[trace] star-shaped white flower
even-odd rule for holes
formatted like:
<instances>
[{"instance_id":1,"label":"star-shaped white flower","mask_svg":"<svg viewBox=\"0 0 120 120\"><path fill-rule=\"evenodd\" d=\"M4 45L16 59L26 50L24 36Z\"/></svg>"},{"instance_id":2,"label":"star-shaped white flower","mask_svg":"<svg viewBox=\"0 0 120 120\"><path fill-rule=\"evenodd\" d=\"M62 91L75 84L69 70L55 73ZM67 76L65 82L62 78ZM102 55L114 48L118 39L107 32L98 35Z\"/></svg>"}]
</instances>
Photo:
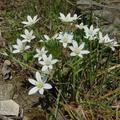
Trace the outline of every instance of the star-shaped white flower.
<instances>
[{"instance_id":1,"label":"star-shaped white flower","mask_svg":"<svg viewBox=\"0 0 120 120\"><path fill-rule=\"evenodd\" d=\"M115 39L110 39L107 33L104 37L100 31L99 34L99 43L103 43L105 46L110 47L114 52L115 48L115 47L119 46L117 42L118 41L113 40Z\"/></svg>"},{"instance_id":2,"label":"star-shaped white flower","mask_svg":"<svg viewBox=\"0 0 120 120\"><path fill-rule=\"evenodd\" d=\"M47 50L46 52L45 47L41 47L43 48L40 50L36 48L36 52L38 53L34 56L34 58L38 58L38 62L39 61L43 58L41 57L47 53Z\"/></svg>"},{"instance_id":3,"label":"star-shaped white flower","mask_svg":"<svg viewBox=\"0 0 120 120\"><path fill-rule=\"evenodd\" d=\"M74 14L72 18L70 13L66 14L68 15L66 16L62 13L60 13L60 15L59 19L63 22L72 22L78 19L79 19L79 15L78 17L77 14Z\"/></svg>"},{"instance_id":4,"label":"star-shaped white flower","mask_svg":"<svg viewBox=\"0 0 120 120\"><path fill-rule=\"evenodd\" d=\"M17 39L17 44L16 45L12 45L15 50L11 51L14 53L21 53L30 48L30 46L26 46L26 43L24 43L19 39Z\"/></svg>"},{"instance_id":5,"label":"star-shaped white flower","mask_svg":"<svg viewBox=\"0 0 120 120\"><path fill-rule=\"evenodd\" d=\"M53 64L54 64L59 61L56 59L52 59L52 55L50 54L48 58L46 55L44 55L42 56L43 60L44 61L39 61L40 64L43 65L42 70L44 72L49 72L49 70L53 69Z\"/></svg>"},{"instance_id":6,"label":"star-shaped white flower","mask_svg":"<svg viewBox=\"0 0 120 120\"><path fill-rule=\"evenodd\" d=\"M39 19L37 15L32 18L32 17L28 15L27 17L27 21L24 21L21 23L25 25L25 27L31 26L36 23Z\"/></svg>"},{"instance_id":7,"label":"star-shaped white flower","mask_svg":"<svg viewBox=\"0 0 120 120\"><path fill-rule=\"evenodd\" d=\"M22 39L23 37L23 42L31 42L31 39L32 41L35 37L33 34L33 30L30 31L30 32L26 29L25 28L24 34L21 35Z\"/></svg>"},{"instance_id":8,"label":"star-shaped white flower","mask_svg":"<svg viewBox=\"0 0 120 120\"><path fill-rule=\"evenodd\" d=\"M70 55L71 56L76 56L83 57L84 53L85 54L91 53L87 50L83 50L85 45L85 43L82 43L79 47L78 44L76 41L73 41L72 44L74 45L69 47L72 51Z\"/></svg>"},{"instance_id":9,"label":"star-shaped white flower","mask_svg":"<svg viewBox=\"0 0 120 120\"><path fill-rule=\"evenodd\" d=\"M73 34L68 33L64 32L66 33L61 32L60 33L57 38L57 40L58 38L60 42L63 43L63 47L66 48L68 44L68 43L72 43L73 39Z\"/></svg>"},{"instance_id":10,"label":"star-shaped white flower","mask_svg":"<svg viewBox=\"0 0 120 120\"><path fill-rule=\"evenodd\" d=\"M46 81L42 79L40 73L38 72L36 72L36 76L35 74L36 80L29 78L31 79L28 79L30 83L34 85L36 87L34 87L30 90L28 94L31 95L37 93L35 92L39 92L42 96L44 92L44 89L50 89L53 87L48 83L46 83Z\"/></svg>"},{"instance_id":11,"label":"star-shaped white flower","mask_svg":"<svg viewBox=\"0 0 120 120\"><path fill-rule=\"evenodd\" d=\"M84 28L85 34L87 35L84 37L90 40L92 40L96 39L96 35L98 34L99 28L94 29L92 24L89 29L86 25Z\"/></svg>"}]
</instances>

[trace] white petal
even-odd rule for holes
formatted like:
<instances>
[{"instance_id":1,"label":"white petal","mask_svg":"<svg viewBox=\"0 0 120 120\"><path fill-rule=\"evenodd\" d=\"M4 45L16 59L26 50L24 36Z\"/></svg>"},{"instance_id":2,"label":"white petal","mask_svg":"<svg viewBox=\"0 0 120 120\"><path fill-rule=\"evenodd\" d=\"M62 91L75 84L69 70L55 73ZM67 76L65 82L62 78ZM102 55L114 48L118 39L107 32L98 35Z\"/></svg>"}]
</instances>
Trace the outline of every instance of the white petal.
<instances>
[{"instance_id":1,"label":"white petal","mask_svg":"<svg viewBox=\"0 0 120 120\"><path fill-rule=\"evenodd\" d=\"M84 41L79 47L81 49L83 49L85 45Z\"/></svg>"},{"instance_id":2,"label":"white petal","mask_svg":"<svg viewBox=\"0 0 120 120\"><path fill-rule=\"evenodd\" d=\"M27 36L29 33L29 32L26 28L25 31L24 31Z\"/></svg>"},{"instance_id":3,"label":"white petal","mask_svg":"<svg viewBox=\"0 0 120 120\"><path fill-rule=\"evenodd\" d=\"M47 58L48 57L44 54L45 55L42 55L43 60L45 61Z\"/></svg>"},{"instance_id":4,"label":"white petal","mask_svg":"<svg viewBox=\"0 0 120 120\"><path fill-rule=\"evenodd\" d=\"M34 16L33 20L36 21L38 16L37 14L36 16Z\"/></svg>"},{"instance_id":5,"label":"white petal","mask_svg":"<svg viewBox=\"0 0 120 120\"><path fill-rule=\"evenodd\" d=\"M22 41L19 39L17 39L17 43L18 45L22 45Z\"/></svg>"},{"instance_id":6,"label":"white petal","mask_svg":"<svg viewBox=\"0 0 120 120\"><path fill-rule=\"evenodd\" d=\"M41 76L39 72L37 71L35 76L38 82L42 82Z\"/></svg>"},{"instance_id":7,"label":"white petal","mask_svg":"<svg viewBox=\"0 0 120 120\"><path fill-rule=\"evenodd\" d=\"M29 92L28 95L31 95L35 93L39 90L37 87L33 87Z\"/></svg>"},{"instance_id":8,"label":"white petal","mask_svg":"<svg viewBox=\"0 0 120 120\"><path fill-rule=\"evenodd\" d=\"M19 53L21 51L17 50L13 50L12 53Z\"/></svg>"},{"instance_id":9,"label":"white petal","mask_svg":"<svg viewBox=\"0 0 120 120\"><path fill-rule=\"evenodd\" d=\"M83 58L83 55L81 54L77 55L82 58Z\"/></svg>"},{"instance_id":10,"label":"white petal","mask_svg":"<svg viewBox=\"0 0 120 120\"><path fill-rule=\"evenodd\" d=\"M31 16L28 15L27 18L28 21L31 22L33 21Z\"/></svg>"},{"instance_id":11,"label":"white petal","mask_svg":"<svg viewBox=\"0 0 120 120\"><path fill-rule=\"evenodd\" d=\"M71 45L69 48L73 51L74 51L74 49Z\"/></svg>"},{"instance_id":12,"label":"white petal","mask_svg":"<svg viewBox=\"0 0 120 120\"><path fill-rule=\"evenodd\" d=\"M52 87L50 84L46 83L44 85L44 89L51 89Z\"/></svg>"},{"instance_id":13,"label":"white petal","mask_svg":"<svg viewBox=\"0 0 120 120\"><path fill-rule=\"evenodd\" d=\"M77 55L73 52L69 54L71 55L69 56L75 56Z\"/></svg>"},{"instance_id":14,"label":"white petal","mask_svg":"<svg viewBox=\"0 0 120 120\"><path fill-rule=\"evenodd\" d=\"M53 69L53 66L51 65L49 65L49 69Z\"/></svg>"},{"instance_id":15,"label":"white petal","mask_svg":"<svg viewBox=\"0 0 120 120\"><path fill-rule=\"evenodd\" d=\"M20 23L27 25L28 25L28 22L24 21Z\"/></svg>"},{"instance_id":16,"label":"white petal","mask_svg":"<svg viewBox=\"0 0 120 120\"><path fill-rule=\"evenodd\" d=\"M44 91L43 87L42 89L39 90L39 92L42 96L44 92Z\"/></svg>"},{"instance_id":17,"label":"white petal","mask_svg":"<svg viewBox=\"0 0 120 120\"><path fill-rule=\"evenodd\" d=\"M18 45L12 45L14 49L15 48L18 49Z\"/></svg>"},{"instance_id":18,"label":"white petal","mask_svg":"<svg viewBox=\"0 0 120 120\"><path fill-rule=\"evenodd\" d=\"M47 71L48 67L49 66L44 65L42 68L42 71Z\"/></svg>"},{"instance_id":19,"label":"white petal","mask_svg":"<svg viewBox=\"0 0 120 120\"><path fill-rule=\"evenodd\" d=\"M82 49L81 54L86 54L91 53L87 50L83 50Z\"/></svg>"},{"instance_id":20,"label":"white petal","mask_svg":"<svg viewBox=\"0 0 120 120\"><path fill-rule=\"evenodd\" d=\"M39 56L37 53L35 56L34 54L34 58L38 58Z\"/></svg>"},{"instance_id":21,"label":"white petal","mask_svg":"<svg viewBox=\"0 0 120 120\"><path fill-rule=\"evenodd\" d=\"M44 37L46 40L50 40L49 36L48 35L44 35Z\"/></svg>"},{"instance_id":22,"label":"white petal","mask_svg":"<svg viewBox=\"0 0 120 120\"><path fill-rule=\"evenodd\" d=\"M45 65L45 62L44 61L40 61L39 62L41 65Z\"/></svg>"},{"instance_id":23,"label":"white petal","mask_svg":"<svg viewBox=\"0 0 120 120\"><path fill-rule=\"evenodd\" d=\"M55 60L52 60L52 64L54 64L59 61L57 59L53 59Z\"/></svg>"},{"instance_id":24,"label":"white petal","mask_svg":"<svg viewBox=\"0 0 120 120\"><path fill-rule=\"evenodd\" d=\"M30 46L26 46L25 49L26 50L30 48Z\"/></svg>"},{"instance_id":25,"label":"white petal","mask_svg":"<svg viewBox=\"0 0 120 120\"><path fill-rule=\"evenodd\" d=\"M21 36L22 38L26 38L26 35L22 34Z\"/></svg>"},{"instance_id":26,"label":"white petal","mask_svg":"<svg viewBox=\"0 0 120 120\"><path fill-rule=\"evenodd\" d=\"M48 57L51 62L52 59L52 55L50 53L49 57Z\"/></svg>"},{"instance_id":27,"label":"white petal","mask_svg":"<svg viewBox=\"0 0 120 120\"><path fill-rule=\"evenodd\" d=\"M74 47L74 48L78 48L78 43L75 41L72 42L72 43Z\"/></svg>"},{"instance_id":28,"label":"white petal","mask_svg":"<svg viewBox=\"0 0 120 120\"><path fill-rule=\"evenodd\" d=\"M31 79L28 79L31 84L36 85L37 84L37 80L36 82L35 80L30 78Z\"/></svg>"}]
</instances>

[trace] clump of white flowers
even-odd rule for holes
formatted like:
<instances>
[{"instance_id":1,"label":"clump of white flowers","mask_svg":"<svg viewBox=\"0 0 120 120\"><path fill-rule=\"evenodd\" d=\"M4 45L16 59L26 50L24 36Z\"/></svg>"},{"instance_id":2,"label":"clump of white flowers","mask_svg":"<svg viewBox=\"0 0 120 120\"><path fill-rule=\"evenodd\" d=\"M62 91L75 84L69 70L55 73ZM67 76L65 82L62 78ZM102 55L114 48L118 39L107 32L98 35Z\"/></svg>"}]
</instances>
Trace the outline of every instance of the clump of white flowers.
<instances>
[{"instance_id":1,"label":"clump of white flowers","mask_svg":"<svg viewBox=\"0 0 120 120\"><path fill-rule=\"evenodd\" d=\"M74 33L73 31L69 29L69 30L66 29L58 33L51 37L50 37L47 35L43 35L44 40L40 40L40 42L43 42L39 44L44 44L44 42L47 42L51 40L55 40L61 43L64 48L65 49L69 51L70 49L70 57L73 56L77 56L81 58L83 58L84 55L90 54L89 48L86 48L86 44L89 44L89 42L87 43L81 39L78 43L75 39ZM79 24L75 24L74 21L76 21L81 18L75 14L72 17L70 13L68 13L66 17L63 13L60 13L60 17L59 18L62 22L69 23L74 22L71 24L74 24L75 28L82 30L83 33L83 30L85 35L84 38L85 38L91 42L91 41L93 42L98 40L98 44L102 44L106 46L111 48L114 52L115 48L115 47L119 46L117 42L113 39L110 39L110 38L107 33L104 37L103 35L99 28L94 28L92 24L90 27L89 27L82 22ZM41 46L43 47L38 48L38 47L33 51L36 51L36 54L32 57L39 60L38 61L38 62L41 66L41 73L45 75L47 72L47 75L49 75L53 69L54 65L55 64L60 61L57 59L53 59L53 57L51 53L49 54L48 55L49 51L48 52L45 46ZM26 45L32 43L30 42L34 39L36 39L36 37L33 33L33 30L31 29L25 29L24 32L24 34L20 35L22 39L23 40L17 39L17 44L11 46L15 49L13 49L12 53L22 53L31 48L30 45ZM42 78L39 72L36 72L36 76L35 74L36 80L32 79L28 79L30 83L34 85L34 87L29 91L29 95L39 92L41 94L43 94L45 89L50 89L53 87L49 84L45 82L47 81L43 79ZM23 21L22 24L26 25L23 27L28 27L34 25L39 19L37 15L32 18L32 17L28 15L27 17L27 21ZM79 44L80 43L82 44Z\"/></svg>"}]
</instances>

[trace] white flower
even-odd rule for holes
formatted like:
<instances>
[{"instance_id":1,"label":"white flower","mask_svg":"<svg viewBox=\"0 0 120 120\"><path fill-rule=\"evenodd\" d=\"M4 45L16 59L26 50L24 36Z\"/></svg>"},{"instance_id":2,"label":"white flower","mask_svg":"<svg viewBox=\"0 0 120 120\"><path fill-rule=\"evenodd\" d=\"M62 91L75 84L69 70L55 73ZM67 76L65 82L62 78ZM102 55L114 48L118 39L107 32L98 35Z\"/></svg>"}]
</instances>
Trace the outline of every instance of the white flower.
<instances>
[{"instance_id":1,"label":"white flower","mask_svg":"<svg viewBox=\"0 0 120 120\"><path fill-rule=\"evenodd\" d=\"M11 51L14 53L21 53L26 50L30 48L30 46L26 46L25 42L24 44L20 39L17 39L17 45L12 45L15 50Z\"/></svg>"},{"instance_id":2,"label":"white flower","mask_svg":"<svg viewBox=\"0 0 120 120\"><path fill-rule=\"evenodd\" d=\"M24 21L21 23L25 25L25 27L31 26L36 23L36 22L40 19L36 17L39 17L37 15L32 18L32 17L28 15L27 18L28 21Z\"/></svg>"},{"instance_id":3,"label":"white flower","mask_svg":"<svg viewBox=\"0 0 120 120\"><path fill-rule=\"evenodd\" d=\"M48 58L46 55L44 55L42 56L43 60L44 61L39 61L40 64L43 65L42 70L43 72L47 71L47 72L52 69L53 69L53 64L54 64L59 61L56 59L52 59L52 55L50 54Z\"/></svg>"},{"instance_id":4,"label":"white flower","mask_svg":"<svg viewBox=\"0 0 120 120\"><path fill-rule=\"evenodd\" d=\"M78 19L79 19L79 15L78 17L77 14L74 14L72 18L70 13L66 14L68 15L66 16L62 13L60 13L60 15L59 19L63 22L72 22Z\"/></svg>"},{"instance_id":5,"label":"white flower","mask_svg":"<svg viewBox=\"0 0 120 120\"><path fill-rule=\"evenodd\" d=\"M115 48L115 47L119 46L117 42L118 41L113 40L115 39L110 39L107 33L103 38L103 36L101 32L99 32L99 43L103 43L105 46L110 47L114 52Z\"/></svg>"},{"instance_id":6,"label":"white flower","mask_svg":"<svg viewBox=\"0 0 120 120\"><path fill-rule=\"evenodd\" d=\"M56 34L50 38L48 35L44 35L45 40L40 40L40 42L48 42L50 40L55 40L57 38L58 34Z\"/></svg>"},{"instance_id":7,"label":"white flower","mask_svg":"<svg viewBox=\"0 0 120 120\"><path fill-rule=\"evenodd\" d=\"M28 79L30 83L34 85L36 87L34 87L30 90L28 94L31 95L37 92L39 92L42 96L44 92L44 89L51 89L52 87L50 84L46 83L46 81L42 79L40 73L38 72L36 72L36 76L35 74L36 80L32 79Z\"/></svg>"},{"instance_id":8,"label":"white flower","mask_svg":"<svg viewBox=\"0 0 120 120\"><path fill-rule=\"evenodd\" d=\"M90 40L92 40L96 39L96 36L99 30L98 28L94 29L93 26L92 24L89 29L87 26L85 27L84 28L86 36L84 37Z\"/></svg>"},{"instance_id":9,"label":"white flower","mask_svg":"<svg viewBox=\"0 0 120 120\"><path fill-rule=\"evenodd\" d=\"M21 35L22 39L23 37L23 42L31 42L31 39L32 41L35 37L33 34L33 30L30 31L30 32L26 29L25 28L24 34Z\"/></svg>"},{"instance_id":10,"label":"white flower","mask_svg":"<svg viewBox=\"0 0 120 120\"><path fill-rule=\"evenodd\" d=\"M45 51L45 47L41 47L43 48L40 50L36 48L36 52L38 53L34 56L34 58L38 58L38 62L39 61L41 60L43 55L47 53L47 51Z\"/></svg>"},{"instance_id":11,"label":"white flower","mask_svg":"<svg viewBox=\"0 0 120 120\"><path fill-rule=\"evenodd\" d=\"M62 44L63 42L63 47L66 48L68 43L72 43L73 39L73 35L65 32L66 33L61 32L60 33L57 38L58 39L59 39Z\"/></svg>"},{"instance_id":12,"label":"white flower","mask_svg":"<svg viewBox=\"0 0 120 120\"><path fill-rule=\"evenodd\" d=\"M86 25L85 25L82 23L78 24L80 25L76 24L76 26L75 24L76 28L83 29L85 29L83 28L88 26Z\"/></svg>"},{"instance_id":13,"label":"white flower","mask_svg":"<svg viewBox=\"0 0 120 120\"><path fill-rule=\"evenodd\" d=\"M84 53L85 54L91 53L87 50L83 50L85 45L85 43L82 43L79 47L78 44L76 41L73 41L72 44L74 45L69 47L72 51L70 55L71 56L76 56L83 57Z\"/></svg>"}]
</instances>

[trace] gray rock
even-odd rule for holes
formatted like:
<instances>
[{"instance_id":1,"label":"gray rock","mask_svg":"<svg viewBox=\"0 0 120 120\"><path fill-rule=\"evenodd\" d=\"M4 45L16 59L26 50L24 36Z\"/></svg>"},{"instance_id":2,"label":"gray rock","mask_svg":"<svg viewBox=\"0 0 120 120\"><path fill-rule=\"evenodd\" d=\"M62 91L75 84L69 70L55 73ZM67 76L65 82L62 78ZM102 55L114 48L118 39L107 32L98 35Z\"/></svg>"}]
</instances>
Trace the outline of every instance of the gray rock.
<instances>
[{"instance_id":1,"label":"gray rock","mask_svg":"<svg viewBox=\"0 0 120 120\"><path fill-rule=\"evenodd\" d=\"M0 114L3 115L9 115L18 116L19 114L19 105L15 102L12 100L7 100L3 101L0 101Z\"/></svg>"},{"instance_id":2,"label":"gray rock","mask_svg":"<svg viewBox=\"0 0 120 120\"><path fill-rule=\"evenodd\" d=\"M120 0L100 0L100 2L98 2L98 3L92 0L77 0L76 5L77 3L77 8L80 9L82 14L86 13L90 13L91 9L92 10L93 16L93 23L96 23L99 27L98 23L100 23L100 27L103 29L101 29L103 33L108 33L113 36L111 37L120 38L117 36L120 36L120 9ZM95 19L98 18L97 20ZM100 18L102 19L99 19Z\"/></svg>"},{"instance_id":3,"label":"gray rock","mask_svg":"<svg viewBox=\"0 0 120 120\"><path fill-rule=\"evenodd\" d=\"M3 100L5 100L12 99L14 95L15 91L15 87L11 84L6 84L0 83L0 101Z\"/></svg>"}]
</instances>

